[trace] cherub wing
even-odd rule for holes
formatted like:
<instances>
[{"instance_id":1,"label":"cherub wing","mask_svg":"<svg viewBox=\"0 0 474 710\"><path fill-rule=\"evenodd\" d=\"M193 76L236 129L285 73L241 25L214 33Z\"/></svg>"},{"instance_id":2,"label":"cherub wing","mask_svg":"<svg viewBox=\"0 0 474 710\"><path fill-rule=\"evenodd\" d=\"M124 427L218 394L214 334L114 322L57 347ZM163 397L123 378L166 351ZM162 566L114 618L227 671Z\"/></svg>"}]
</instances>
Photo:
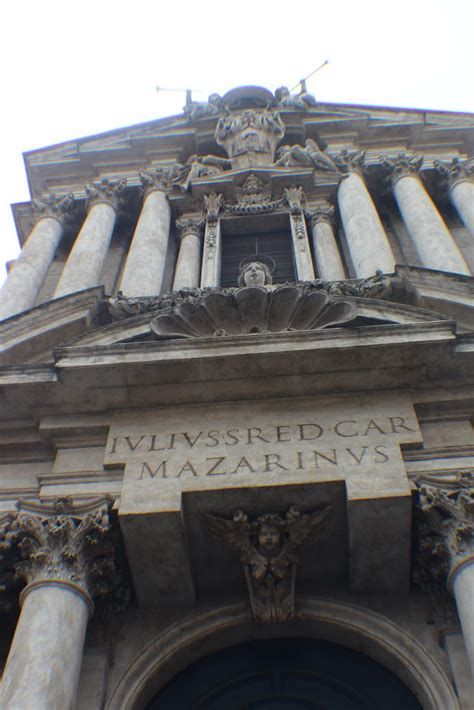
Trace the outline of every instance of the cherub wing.
<instances>
[{"instance_id":1,"label":"cherub wing","mask_svg":"<svg viewBox=\"0 0 474 710\"><path fill-rule=\"evenodd\" d=\"M249 559L254 549L250 540L251 524L245 519L231 520L223 519L206 513L205 517L208 527L214 536L226 543L241 553L241 558L243 562L247 561L244 557Z\"/></svg>"},{"instance_id":2,"label":"cherub wing","mask_svg":"<svg viewBox=\"0 0 474 710\"><path fill-rule=\"evenodd\" d=\"M289 541L292 548L298 547L308 540L309 537L318 530L322 530L327 524L332 511L332 507L328 506L323 509L310 514L297 514L289 516L288 527Z\"/></svg>"}]
</instances>

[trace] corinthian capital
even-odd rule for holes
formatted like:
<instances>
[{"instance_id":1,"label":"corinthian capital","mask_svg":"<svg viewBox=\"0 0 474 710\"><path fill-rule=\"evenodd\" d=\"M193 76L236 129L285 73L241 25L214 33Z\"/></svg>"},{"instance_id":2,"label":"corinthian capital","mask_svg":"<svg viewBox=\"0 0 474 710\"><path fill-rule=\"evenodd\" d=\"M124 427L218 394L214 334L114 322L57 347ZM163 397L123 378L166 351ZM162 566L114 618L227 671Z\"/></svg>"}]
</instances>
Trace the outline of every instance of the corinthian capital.
<instances>
[{"instance_id":1,"label":"corinthian capital","mask_svg":"<svg viewBox=\"0 0 474 710\"><path fill-rule=\"evenodd\" d=\"M474 557L474 477L472 472L461 472L456 475L455 480L441 483L434 478L418 481L420 518L419 533L419 561L422 572L438 579L446 579L457 565L464 560Z\"/></svg>"},{"instance_id":2,"label":"corinthian capital","mask_svg":"<svg viewBox=\"0 0 474 710\"><path fill-rule=\"evenodd\" d=\"M380 156L381 163L391 178L393 183L394 182L401 178L410 175L418 175L423 163L424 159L423 155L414 155L416 156L401 152L394 156Z\"/></svg>"},{"instance_id":3,"label":"corinthian capital","mask_svg":"<svg viewBox=\"0 0 474 710\"><path fill-rule=\"evenodd\" d=\"M344 173L356 172L362 175L364 168L366 153L365 151L349 151L344 149L334 157L335 163L340 170Z\"/></svg>"},{"instance_id":4,"label":"corinthian capital","mask_svg":"<svg viewBox=\"0 0 474 710\"><path fill-rule=\"evenodd\" d=\"M205 224L205 219L198 217L186 217L184 216L176 220L176 225L178 237L181 240L186 236L190 234L201 238L202 237Z\"/></svg>"},{"instance_id":5,"label":"corinthian capital","mask_svg":"<svg viewBox=\"0 0 474 710\"><path fill-rule=\"evenodd\" d=\"M335 211L334 206L328 205L318 205L311 211L307 213L311 221L312 226L320 222L324 222L328 224L332 225L334 219Z\"/></svg>"},{"instance_id":6,"label":"corinthian capital","mask_svg":"<svg viewBox=\"0 0 474 710\"><path fill-rule=\"evenodd\" d=\"M453 188L457 183L465 181L474 181L474 158L463 161L458 158L454 158L450 163L437 160L433 162L435 167L440 174L445 184L448 188Z\"/></svg>"},{"instance_id":7,"label":"corinthian capital","mask_svg":"<svg viewBox=\"0 0 474 710\"><path fill-rule=\"evenodd\" d=\"M110 205L117 210L121 201L123 200L125 187L127 182L125 178L117 181L111 181L104 178L99 182L88 185L85 187L88 209L99 203L105 203Z\"/></svg>"},{"instance_id":8,"label":"corinthian capital","mask_svg":"<svg viewBox=\"0 0 474 710\"><path fill-rule=\"evenodd\" d=\"M161 191L166 192L171 185L166 172L161 166L152 170L143 170L139 171L139 176L142 188L143 195L146 199L147 195L154 191Z\"/></svg>"},{"instance_id":9,"label":"corinthian capital","mask_svg":"<svg viewBox=\"0 0 474 710\"><path fill-rule=\"evenodd\" d=\"M110 501L103 498L81 506L74 507L68 498L56 499L54 505L46 505L23 502L19 504L19 512L11 523L5 545L16 554L15 570L17 579L29 584L50 580L60 581L78 586L90 597L103 597L118 585L119 577L115 562L114 548L111 541Z\"/></svg>"},{"instance_id":10,"label":"corinthian capital","mask_svg":"<svg viewBox=\"0 0 474 710\"><path fill-rule=\"evenodd\" d=\"M57 196L53 194L43 198L37 198L32 201L35 222L36 222L45 217L50 217L55 219L61 223L68 217L70 216L72 207L74 202L74 195L71 193L64 196Z\"/></svg>"}]
</instances>

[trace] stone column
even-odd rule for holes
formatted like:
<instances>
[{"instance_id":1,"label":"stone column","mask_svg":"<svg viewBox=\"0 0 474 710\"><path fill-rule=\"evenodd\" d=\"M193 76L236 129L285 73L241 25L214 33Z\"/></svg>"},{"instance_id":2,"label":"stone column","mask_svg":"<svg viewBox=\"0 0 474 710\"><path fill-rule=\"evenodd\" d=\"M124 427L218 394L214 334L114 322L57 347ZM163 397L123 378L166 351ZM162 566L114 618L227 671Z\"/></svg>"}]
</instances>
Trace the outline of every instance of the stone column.
<instances>
[{"instance_id":1,"label":"stone column","mask_svg":"<svg viewBox=\"0 0 474 710\"><path fill-rule=\"evenodd\" d=\"M221 254L222 250L219 212L224 202L222 194L212 193L204 197L204 211L206 215L203 253L202 261L200 287L214 287L220 285L221 261Z\"/></svg>"},{"instance_id":2,"label":"stone column","mask_svg":"<svg viewBox=\"0 0 474 710\"><path fill-rule=\"evenodd\" d=\"M385 273L393 273L395 266L395 260L387 237L372 199L368 191L362 174L365 157L365 153L360 151L354 152L342 151L338 158L338 163L343 164L348 172L346 176L340 182L338 190L338 203L342 221L356 277L361 278L372 276L378 271Z\"/></svg>"},{"instance_id":3,"label":"stone column","mask_svg":"<svg viewBox=\"0 0 474 710\"><path fill-rule=\"evenodd\" d=\"M425 479L419 483L419 502L422 513L422 521L420 527L420 567L426 576L445 583L455 600L465 644L474 676L474 475L470 472L460 472L452 482L441 483L435 478Z\"/></svg>"},{"instance_id":4,"label":"stone column","mask_svg":"<svg viewBox=\"0 0 474 710\"><path fill-rule=\"evenodd\" d=\"M422 183L419 174L423 161L423 156L412 156L401 153L393 157L382 157L382 163L391 175L393 192L401 213L404 222L422 262L425 267L438 270L470 275L470 271L461 253L448 229Z\"/></svg>"},{"instance_id":5,"label":"stone column","mask_svg":"<svg viewBox=\"0 0 474 710\"><path fill-rule=\"evenodd\" d=\"M179 235L180 243L179 253L176 267L173 285L173 290L177 290L181 288L193 288L199 286L201 267L201 243L205 221L202 218L196 219L184 217L176 221L176 227Z\"/></svg>"},{"instance_id":6,"label":"stone column","mask_svg":"<svg viewBox=\"0 0 474 710\"><path fill-rule=\"evenodd\" d=\"M130 247L120 285L120 290L125 296L134 297L160 295L169 243L171 211L166 192L167 183L164 179L162 171L158 170L154 172L141 172L140 177L143 187L143 205Z\"/></svg>"},{"instance_id":7,"label":"stone column","mask_svg":"<svg viewBox=\"0 0 474 710\"><path fill-rule=\"evenodd\" d=\"M331 281L336 280L344 280L346 277L344 268L336 241L333 229L333 221L335 209L331 206L318 206L311 212L311 218L313 247L317 273L320 279Z\"/></svg>"},{"instance_id":8,"label":"stone column","mask_svg":"<svg viewBox=\"0 0 474 710\"><path fill-rule=\"evenodd\" d=\"M35 201L33 204L37 213L37 220L19 256L15 262L0 293L0 319L4 319L33 307L35 303L56 251L63 234L64 219L73 202L73 196L69 195L63 199L52 196L43 201Z\"/></svg>"},{"instance_id":9,"label":"stone column","mask_svg":"<svg viewBox=\"0 0 474 710\"><path fill-rule=\"evenodd\" d=\"M305 218L303 210L304 196L302 187L292 187L284 189L283 196L289 207L294 259L296 272L296 276L298 280L314 280L315 277L308 237Z\"/></svg>"},{"instance_id":10,"label":"stone column","mask_svg":"<svg viewBox=\"0 0 474 710\"><path fill-rule=\"evenodd\" d=\"M474 238L474 159L464 161L454 158L451 164L442 163L441 161L435 161L435 166L446 181L449 191L450 198L464 224Z\"/></svg>"},{"instance_id":11,"label":"stone column","mask_svg":"<svg viewBox=\"0 0 474 710\"><path fill-rule=\"evenodd\" d=\"M107 506L103 500L94 511L83 514L77 509L72 509L67 499L62 499L54 507L28 504L29 513L20 511L7 536L7 544L14 547L23 561L16 563L16 574L28 583L20 595L21 612L0 686L0 707L15 710L30 708L37 710L73 710L80 670L87 622L93 610L92 595L104 594L109 585L117 585L112 546L108 539L109 525ZM82 507L91 511L91 504Z\"/></svg>"},{"instance_id":12,"label":"stone column","mask_svg":"<svg viewBox=\"0 0 474 710\"><path fill-rule=\"evenodd\" d=\"M119 200L125 187L126 181L113 182L103 179L100 183L87 186L86 191L88 199L88 213L67 260L54 295L57 298L99 285L99 280L105 261L115 225Z\"/></svg>"}]
</instances>

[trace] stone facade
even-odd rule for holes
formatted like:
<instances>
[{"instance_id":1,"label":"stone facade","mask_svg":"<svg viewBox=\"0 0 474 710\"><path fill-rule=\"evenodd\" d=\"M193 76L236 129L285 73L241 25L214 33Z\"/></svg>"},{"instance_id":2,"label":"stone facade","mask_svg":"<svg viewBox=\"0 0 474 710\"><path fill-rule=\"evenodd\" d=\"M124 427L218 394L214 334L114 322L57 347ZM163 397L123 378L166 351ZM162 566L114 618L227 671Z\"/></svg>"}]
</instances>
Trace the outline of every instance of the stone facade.
<instances>
[{"instance_id":1,"label":"stone facade","mask_svg":"<svg viewBox=\"0 0 474 710\"><path fill-rule=\"evenodd\" d=\"M167 683L199 658L246 640L262 638L314 638L355 649L393 673L423 708L473 708L474 616L473 474L474 466L474 252L472 222L474 117L468 115L321 104L307 93L244 87L199 103L189 96L182 115L25 154L33 201L13 206L22 249L0 297L0 610L2 614L0 706L19 710L85 710L143 708Z\"/></svg>"}]
</instances>

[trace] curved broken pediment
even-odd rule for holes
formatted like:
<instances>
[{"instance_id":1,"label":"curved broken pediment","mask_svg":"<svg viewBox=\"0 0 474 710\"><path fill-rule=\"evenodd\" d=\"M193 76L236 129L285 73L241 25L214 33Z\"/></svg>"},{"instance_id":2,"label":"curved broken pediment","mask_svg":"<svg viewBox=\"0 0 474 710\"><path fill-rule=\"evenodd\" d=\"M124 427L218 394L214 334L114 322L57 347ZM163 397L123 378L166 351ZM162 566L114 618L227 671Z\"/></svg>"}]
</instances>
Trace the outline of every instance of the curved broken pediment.
<instances>
[{"instance_id":1,"label":"curved broken pediment","mask_svg":"<svg viewBox=\"0 0 474 710\"><path fill-rule=\"evenodd\" d=\"M342 300L335 301L324 291L307 292L300 284L280 286L273 290L263 287L246 287L220 292L205 293L158 315L151 322L151 329L157 338L179 338L212 337L257 333L274 333L291 331L318 330L334 325L342 325L357 318L357 310L351 302Z\"/></svg>"}]
</instances>

